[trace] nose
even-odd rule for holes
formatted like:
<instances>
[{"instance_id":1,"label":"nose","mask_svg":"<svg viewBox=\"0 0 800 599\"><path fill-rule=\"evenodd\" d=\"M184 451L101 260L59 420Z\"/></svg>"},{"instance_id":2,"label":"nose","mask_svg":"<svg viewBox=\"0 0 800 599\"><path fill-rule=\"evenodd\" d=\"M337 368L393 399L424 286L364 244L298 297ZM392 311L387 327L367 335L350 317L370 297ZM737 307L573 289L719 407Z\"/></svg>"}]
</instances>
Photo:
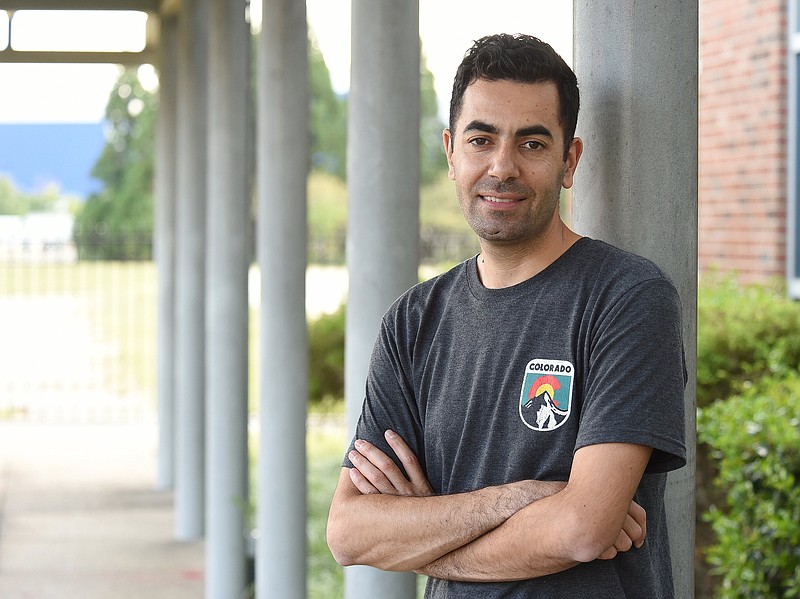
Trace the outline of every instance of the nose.
<instances>
[{"instance_id":1,"label":"nose","mask_svg":"<svg viewBox=\"0 0 800 599\"><path fill-rule=\"evenodd\" d=\"M503 181L519 177L519 169L514 145L510 143L497 143L495 151L492 155L488 174L493 177Z\"/></svg>"}]
</instances>

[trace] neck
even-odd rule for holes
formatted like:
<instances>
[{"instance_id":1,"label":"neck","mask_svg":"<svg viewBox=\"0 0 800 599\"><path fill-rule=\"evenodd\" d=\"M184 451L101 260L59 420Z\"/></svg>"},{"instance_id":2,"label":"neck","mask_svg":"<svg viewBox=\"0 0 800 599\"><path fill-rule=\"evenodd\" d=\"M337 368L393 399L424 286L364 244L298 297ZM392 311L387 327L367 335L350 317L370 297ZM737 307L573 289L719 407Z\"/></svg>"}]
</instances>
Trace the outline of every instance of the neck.
<instances>
[{"instance_id":1,"label":"neck","mask_svg":"<svg viewBox=\"0 0 800 599\"><path fill-rule=\"evenodd\" d=\"M481 253L478 257L478 273L484 287L496 289L513 286L537 275L555 261L581 237L559 221L559 225L555 231L534 243L509 245L496 245L481 238Z\"/></svg>"}]
</instances>

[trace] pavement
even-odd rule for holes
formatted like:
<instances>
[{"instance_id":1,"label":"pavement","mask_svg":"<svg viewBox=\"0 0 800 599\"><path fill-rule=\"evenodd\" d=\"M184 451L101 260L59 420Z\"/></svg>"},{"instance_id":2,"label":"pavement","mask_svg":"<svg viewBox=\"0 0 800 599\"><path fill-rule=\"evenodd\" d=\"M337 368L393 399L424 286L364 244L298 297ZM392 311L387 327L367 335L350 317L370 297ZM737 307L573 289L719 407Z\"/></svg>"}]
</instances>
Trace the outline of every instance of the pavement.
<instances>
[{"instance_id":1,"label":"pavement","mask_svg":"<svg viewBox=\"0 0 800 599\"><path fill-rule=\"evenodd\" d=\"M0 420L0 599L125 599L132 598L167 599L202 598L204 593L204 545L202 541L179 542L174 539L172 493L155 489L157 454L157 432L155 424L140 422L133 424L43 424L22 420Z\"/></svg>"},{"instance_id":2,"label":"pavement","mask_svg":"<svg viewBox=\"0 0 800 599\"><path fill-rule=\"evenodd\" d=\"M173 500L171 492L156 490L157 430L150 401L125 387L132 374L108 369L121 349L96 334L98 313L83 301L64 293L38 297L26 295L0 297L0 521L0 599L167 599L202 598L204 594L204 542L176 542L173 532ZM335 311L347 293L347 271L342 268L309 268L307 309L312 317ZM251 302L258 304L259 281L251 280Z\"/></svg>"}]
</instances>

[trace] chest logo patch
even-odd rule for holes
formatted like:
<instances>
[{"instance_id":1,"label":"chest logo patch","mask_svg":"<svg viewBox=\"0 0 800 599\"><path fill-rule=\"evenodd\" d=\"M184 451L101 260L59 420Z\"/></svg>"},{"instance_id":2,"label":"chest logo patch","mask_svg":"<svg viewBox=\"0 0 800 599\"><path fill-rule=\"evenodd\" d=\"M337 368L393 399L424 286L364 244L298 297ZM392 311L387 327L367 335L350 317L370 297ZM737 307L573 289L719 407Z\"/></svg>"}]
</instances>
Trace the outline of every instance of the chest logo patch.
<instances>
[{"instance_id":1,"label":"chest logo patch","mask_svg":"<svg viewBox=\"0 0 800 599\"><path fill-rule=\"evenodd\" d=\"M567 421L571 413L574 372L574 366L569 361L536 359L529 362L526 367L520 396L519 413L524 424L533 430L546 431L557 429Z\"/></svg>"}]
</instances>

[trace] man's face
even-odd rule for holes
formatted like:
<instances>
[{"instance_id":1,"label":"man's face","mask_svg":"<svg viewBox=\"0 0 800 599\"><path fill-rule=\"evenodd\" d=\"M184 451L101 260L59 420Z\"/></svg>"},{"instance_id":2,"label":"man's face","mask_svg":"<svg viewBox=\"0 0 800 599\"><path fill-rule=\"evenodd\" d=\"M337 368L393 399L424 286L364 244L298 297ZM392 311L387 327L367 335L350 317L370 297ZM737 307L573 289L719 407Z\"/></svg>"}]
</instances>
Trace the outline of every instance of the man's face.
<instances>
[{"instance_id":1,"label":"man's face","mask_svg":"<svg viewBox=\"0 0 800 599\"><path fill-rule=\"evenodd\" d=\"M466 89L461 112L455 125L456 131L445 130L444 142L449 164L449 177L454 181L461 209L466 220L482 241L500 245L538 245L559 221L558 205L562 186L568 188L572 186L573 176L582 148L580 139L573 139L565 162L563 132L559 119L558 91L554 83L546 82L533 84L504 81L477 80Z\"/></svg>"}]
</instances>

